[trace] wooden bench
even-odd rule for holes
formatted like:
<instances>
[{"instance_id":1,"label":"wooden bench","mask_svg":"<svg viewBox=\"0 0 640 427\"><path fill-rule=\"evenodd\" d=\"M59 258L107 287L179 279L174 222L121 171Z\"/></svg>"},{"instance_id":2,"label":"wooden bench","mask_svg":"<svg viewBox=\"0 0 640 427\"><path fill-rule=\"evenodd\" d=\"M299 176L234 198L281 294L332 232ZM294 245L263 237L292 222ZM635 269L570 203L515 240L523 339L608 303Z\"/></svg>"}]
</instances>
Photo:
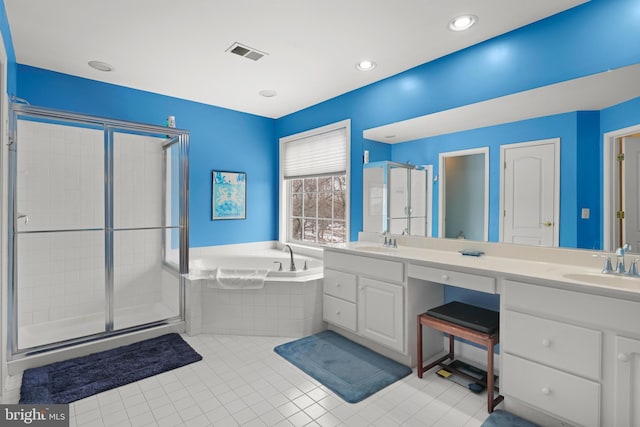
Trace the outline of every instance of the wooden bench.
<instances>
[{"instance_id":1,"label":"wooden bench","mask_svg":"<svg viewBox=\"0 0 640 427\"><path fill-rule=\"evenodd\" d=\"M499 387L495 384L494 369L494 347L499 341L499 328L487 333L454 323L455 320L446 320L435 317L426 312L417 316L417 373L419 378L423 378L423 373L436 366L440 366L453 373L460 376L487 387L487 409L490 414L498 404L503 401L504 397L499 394L494 398L494 390L499 391ZM454 360L454 337L459 337L483 346L487 349L487 381L481 381L444 363L447 359ZM442 357L424 366L423 365L422 330L423 325L443 332L449 334L449 353Z\"/></svg>"}]
</instances>

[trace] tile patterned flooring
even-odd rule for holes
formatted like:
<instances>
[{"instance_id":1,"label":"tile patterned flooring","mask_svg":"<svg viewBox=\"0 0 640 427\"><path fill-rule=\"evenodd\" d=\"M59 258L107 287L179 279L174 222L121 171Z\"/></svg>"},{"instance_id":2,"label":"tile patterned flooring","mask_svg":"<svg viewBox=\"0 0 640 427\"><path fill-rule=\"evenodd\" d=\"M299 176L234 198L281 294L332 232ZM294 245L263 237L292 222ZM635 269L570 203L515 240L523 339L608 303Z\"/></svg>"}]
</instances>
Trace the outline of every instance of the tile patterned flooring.
<instances>
[{"instance_id":1,"label":"tile patterned flooring","mask_svg":"<svg viewBox=\"0 0 640 427\"><path fill-rule=\"evenodd\" d=\"M487 417L485 392L477 395L450 381L441 378L430 371L421 379L414 373L356 404L346 403L315 380L284 360L273 351L273 347L292 340L288 338L221 335L182 336L204 357L202 361L81 400L70 404L71 427L178 426L194 427L259 426L336 426L355 427L366 426L389 427L396 426L479 427ZM5 403L17 403L20 380L14 376L13 381L17 385Z\"/></svg>"}]
</instances>

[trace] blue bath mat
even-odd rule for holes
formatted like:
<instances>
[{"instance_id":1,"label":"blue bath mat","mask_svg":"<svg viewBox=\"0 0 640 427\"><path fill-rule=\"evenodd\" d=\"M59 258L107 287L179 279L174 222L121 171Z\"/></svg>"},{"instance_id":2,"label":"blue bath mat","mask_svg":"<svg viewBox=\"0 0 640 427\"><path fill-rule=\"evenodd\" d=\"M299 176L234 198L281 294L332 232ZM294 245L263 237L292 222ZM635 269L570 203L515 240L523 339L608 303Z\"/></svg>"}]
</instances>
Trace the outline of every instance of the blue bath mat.
<instances>
[{"instance_id":1,"label":"blue bath mat","mask_svg":"<svg viewBox=\"0 0 640 427\"><path fill-rule=\"evenodd\" d=\"M480 427L536 427L538 426L530 422L508 412L501 410L495 410L483 423Z\"/></svg>"},{"instance_id":2,"label":"blue bath mat","mask_svg":"<svg viewBox=\"0 0 640 427\"><path fill-rule=\"evenodd\" d=\"M358 402L411 373L411 369L347 339L342 336L331 331L323 332L278 346L273 350L303 371L320 382L347 402L352 403Z\"/></svg>"},{"instance_id":3,"label":"blue bath mat","mask_svg":"<svg viewBox=\"0 0 640 427\"><path fill-rule=\"evenodd\" d=\"M20 403L29 404L57 404L69 403L114 388L201 360L201 356L176 333L172 333L110 350L26 370L23 374Z\"/></svg>"}]
</instances>

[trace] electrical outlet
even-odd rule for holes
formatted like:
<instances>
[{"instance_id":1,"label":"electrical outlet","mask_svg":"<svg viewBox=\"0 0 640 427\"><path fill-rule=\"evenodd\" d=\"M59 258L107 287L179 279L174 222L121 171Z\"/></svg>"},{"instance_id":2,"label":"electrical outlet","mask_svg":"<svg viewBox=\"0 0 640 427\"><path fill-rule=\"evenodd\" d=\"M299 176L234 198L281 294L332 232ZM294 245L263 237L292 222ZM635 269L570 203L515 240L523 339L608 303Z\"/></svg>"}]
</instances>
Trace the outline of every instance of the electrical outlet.
<instances>
[{"instance_id":1,"label":"electrical outlet","mask_svg":"<svg viewBox=\"0 0 640 427\"><path fill-rule=\"evenodd\" d=\"M588 208L582 208L581 213L581 218L584 219L589 219L590 217L590 209Z\"/></svg>"}]
</instances>

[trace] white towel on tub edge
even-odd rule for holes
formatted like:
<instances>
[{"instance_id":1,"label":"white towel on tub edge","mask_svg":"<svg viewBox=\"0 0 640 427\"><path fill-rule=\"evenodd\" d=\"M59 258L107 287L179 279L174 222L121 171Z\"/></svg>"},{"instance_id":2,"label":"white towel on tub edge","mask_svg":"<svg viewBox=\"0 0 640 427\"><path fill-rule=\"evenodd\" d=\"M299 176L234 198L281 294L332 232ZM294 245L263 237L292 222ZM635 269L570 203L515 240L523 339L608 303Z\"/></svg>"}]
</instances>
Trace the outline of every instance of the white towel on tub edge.
<instances>
[{"instance_id":1,"label":"white towel on tub edge","mask_svg":"<svg viewBox=\"0 0 640 427\"><path fill-rule=\"evenodd\" d=\"M207 286L210 288L227 289L260 289L264 287L265 280L270 270L266 269L251 269L229 268L217 268L215 272L215 278L207 281Z\"/></svg>"}]
</instances>

